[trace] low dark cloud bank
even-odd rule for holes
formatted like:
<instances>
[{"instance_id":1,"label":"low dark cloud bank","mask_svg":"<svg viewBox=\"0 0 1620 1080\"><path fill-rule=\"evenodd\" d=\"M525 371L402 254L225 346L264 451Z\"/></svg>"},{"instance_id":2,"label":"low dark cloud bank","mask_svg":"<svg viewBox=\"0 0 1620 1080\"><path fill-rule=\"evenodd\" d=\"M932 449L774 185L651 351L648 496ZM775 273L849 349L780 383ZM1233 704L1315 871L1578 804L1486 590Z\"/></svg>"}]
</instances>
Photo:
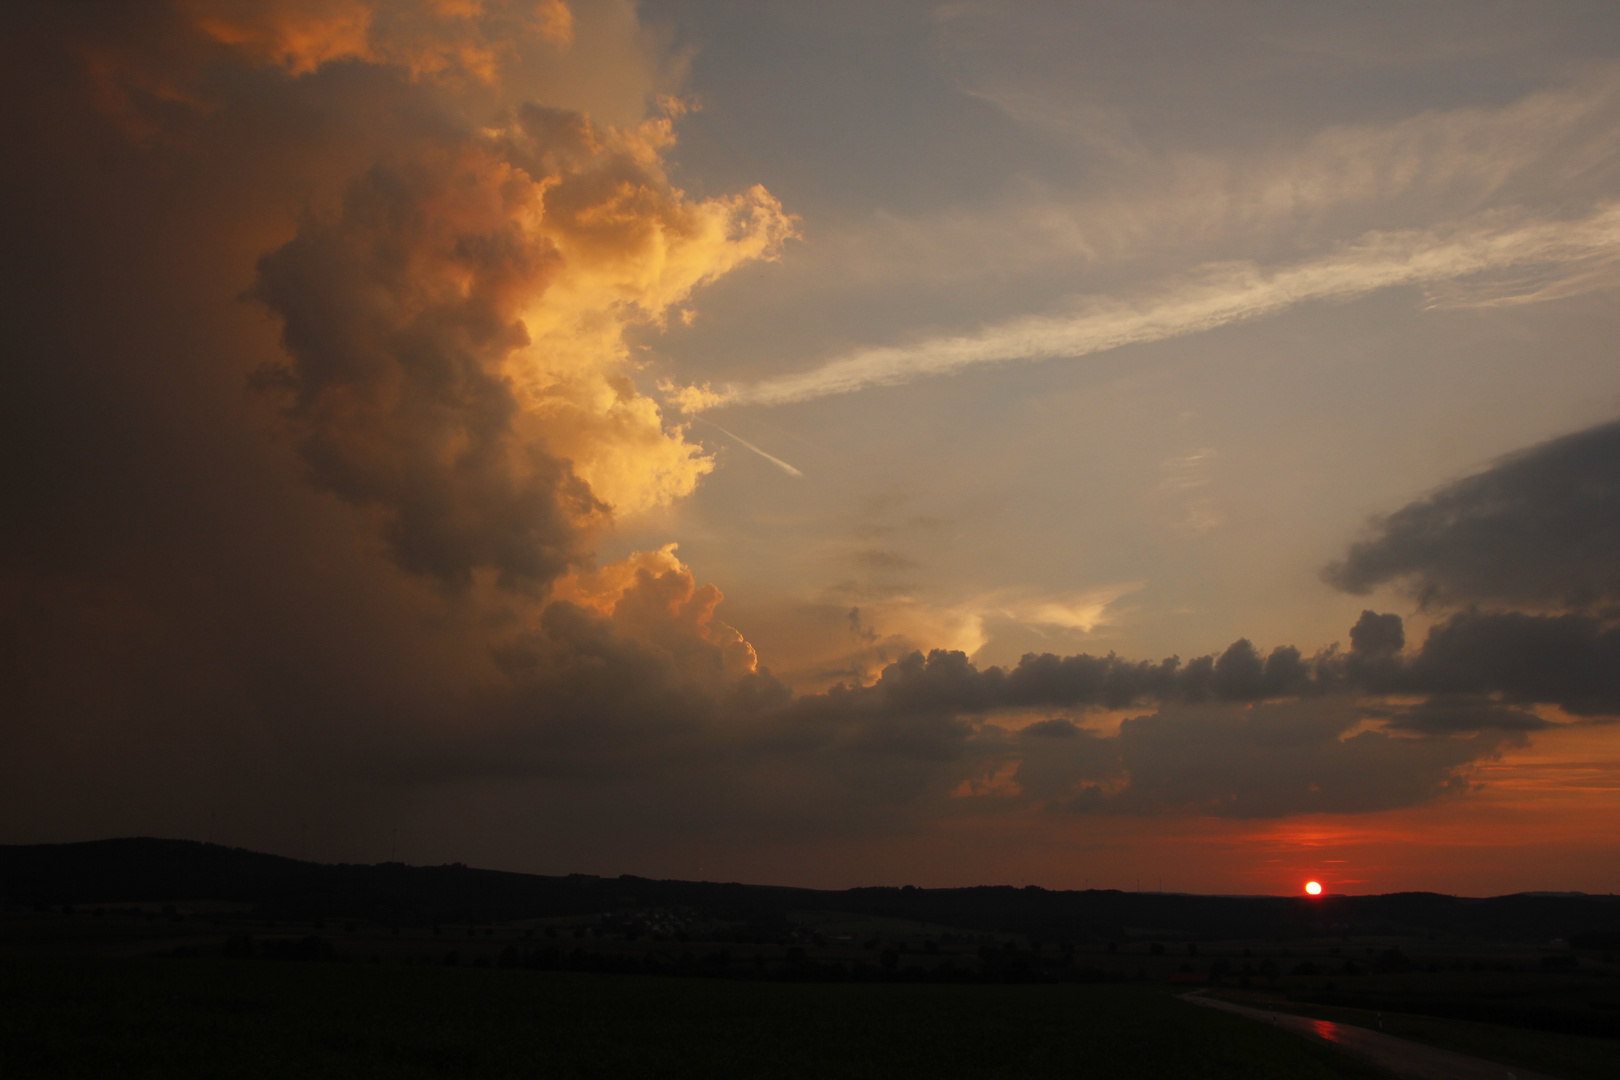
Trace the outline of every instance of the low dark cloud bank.
<instances>
[{"instance_id":1,"label":"low dark cloud bank","mask_svg":"<svg viewBox=\"0 0 1620 1080\"><path fill-rule=\"evenodd\" d=\"M873 686L838 690L813 700L857 712L912 713L1054 707L1126 709L1147 700L1190 704L1248 702L1285 697L1319 697L1338 694L1500 695L1511 703L1556 705L1578 715L1609 716L1620 714L1620 628L1584 615L1535 616L1518 613L1461 612L1434 626L1420 648L1407 656L1395 651L1404 634L1400 616L1367 611L1350 631L1351 651L1330 648L1306 659L1292 646L1279 646L1263 657L1243 638L1220 653L1191 660L1131 661L1115 656L1028 654L1014 667L978 670L959 652L917 653L887 668Z\"/></svg>"},{"instance_id":2,"label":"low dark cloud bank","mask_svg":"<svg viewBox=\"0 0 1620 1080\"><path fill-rule=\"evenodd\" d=\"M1536 447L1389 516L1328 575L1352 592L1400 580L1434 606L1460 605L1410 649L1399 616L1366 612L1340 650L1230 648L1184 661L1031 654L1014 667L979 670L960 652L915 653L867 684L796 697L715 614L721 598L665 551L593 570L594 541L612 522L608 461L635 460L651 490L679 493L704 467L618 375L606 419L590 419L562 380L538 406L510 363L555 296L612 295L612 271L673 237L690 243L688 285L768 250L783 221L763 193L695 207L662 178L657 130L619 146L577 112L508 110L498 139L454 111L431 77L435 55L360 44L329 57L286 57L270 37L209 37L172 5L14 5L0 23L0 100L13 152L2 156L6 380L0 398L0 493L9 521L0 538L0 840L23 842L136 832L190 835L216 809L240 842L289 851L303 823L325 821L333 856L404 821L442 859L466 853L535 869L568 852L699 837L706 843L808 841L926 828L965 815L1022 810L1262 817L1391 809L1467 792L1470 768L1546 726L1535 705L1595 718L1620 714L1620 634L1605 606L1616 597L1616 424ZM1098 709L1130 713L1111 735L1083 726ZM529 227L549 213L567 218L553 235Z\"/></svg>"}]
</instances>

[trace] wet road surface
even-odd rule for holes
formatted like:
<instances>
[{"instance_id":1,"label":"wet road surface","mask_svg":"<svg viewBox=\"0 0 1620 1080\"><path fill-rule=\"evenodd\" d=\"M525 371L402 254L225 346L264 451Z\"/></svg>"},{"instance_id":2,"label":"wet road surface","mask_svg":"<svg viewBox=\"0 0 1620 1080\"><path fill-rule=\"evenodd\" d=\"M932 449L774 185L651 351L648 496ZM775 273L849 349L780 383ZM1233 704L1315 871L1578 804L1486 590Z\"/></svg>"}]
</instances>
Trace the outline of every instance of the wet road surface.
<instances>
[{"instance_id":1,"label":"wet road surface","mask_svg":"<svg viewBox=\"0 0 1620 1080\"><path fill-rule=\"evenodd\" d=\"M1194 1004L1239 1014L1337 1047L1347 1053L1406 1080L1558 1080L1548 1074L1496 1063L1354 1026L1269 1011L1209 998L1196 993L1182 996L1183 1000Z\"/></svg>"}]
</instances>

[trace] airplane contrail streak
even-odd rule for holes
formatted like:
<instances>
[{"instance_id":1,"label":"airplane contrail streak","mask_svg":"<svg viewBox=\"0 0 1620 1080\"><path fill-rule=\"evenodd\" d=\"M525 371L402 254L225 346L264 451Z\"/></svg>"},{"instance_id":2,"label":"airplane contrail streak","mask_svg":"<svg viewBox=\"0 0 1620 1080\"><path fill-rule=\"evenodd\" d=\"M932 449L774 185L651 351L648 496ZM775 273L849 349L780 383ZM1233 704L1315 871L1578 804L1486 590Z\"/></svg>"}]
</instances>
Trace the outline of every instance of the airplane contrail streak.
<instances>
[{"instance_id":1,"label":"airplane contrail streak","mask_svg":"<svg viewBox=\"0 0 1620 1080\"><path fill-rule=\"evenodd\" d=\"M791 476L798 478L803 478L804 474L792 465L772 455L730 431L711 421L704 420L703 422L770 462Z\"/></svg>"}]
</instances>

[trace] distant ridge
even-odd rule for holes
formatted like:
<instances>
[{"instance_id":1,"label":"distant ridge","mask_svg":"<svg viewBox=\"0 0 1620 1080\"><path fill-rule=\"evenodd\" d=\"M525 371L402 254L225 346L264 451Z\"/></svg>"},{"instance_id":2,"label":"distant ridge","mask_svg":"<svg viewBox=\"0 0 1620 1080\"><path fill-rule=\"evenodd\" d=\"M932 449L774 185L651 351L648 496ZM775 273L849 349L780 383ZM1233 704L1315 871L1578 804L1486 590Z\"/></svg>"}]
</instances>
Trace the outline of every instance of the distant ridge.
<instances>
[{"instance_id":1,"label":"distant ridge","mask_svg":"<svg viewBox=\"0 0 1620 1080\"><path fill-rule=\"evenodd\" d=\"M793 910L843 911L979 930L997 930L1057 940L1156 938L1198 940L1388 934L1462 935L1503 941L1544 942L1583 934L1620 932L1620 899L1576 893L1524 893L1481 900L1430 893L1402 893L1377 896L1245 897L984 886L943 889L873 887L834 891L771 886L571 875L555 877L445 866L323 864L188 840L126 838L68 844L0 846L0 900L13 905L223 902L241 904L270 918L360 918L384 923L489 922L655 908L682 908L724 921L782 924Z\"/></svg>"}]
</instances>

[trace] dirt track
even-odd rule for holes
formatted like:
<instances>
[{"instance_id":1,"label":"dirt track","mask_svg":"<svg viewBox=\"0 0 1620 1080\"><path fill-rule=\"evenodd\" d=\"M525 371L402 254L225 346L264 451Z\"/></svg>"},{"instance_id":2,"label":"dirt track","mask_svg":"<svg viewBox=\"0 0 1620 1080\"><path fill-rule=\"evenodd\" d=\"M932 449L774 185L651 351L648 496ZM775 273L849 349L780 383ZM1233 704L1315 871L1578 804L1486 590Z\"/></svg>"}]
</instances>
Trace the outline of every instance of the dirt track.
<instances>
[{"instance_id":1,"label":"dirt track","mask_svg":"<svg viewBox=\"0 0 1620 1080\"><path fill-rule=\"evenodd\" d=\"M1234 1013L1277 1026L1309 1038L1332 1044L1350 1054L1405 1080L1558 1080L1547 1074L1500 1064L1415 1042L1359 1027L1234 1004L1194 993L1181 997L1190 1003Z\"/></svg>"}]
</instances>

